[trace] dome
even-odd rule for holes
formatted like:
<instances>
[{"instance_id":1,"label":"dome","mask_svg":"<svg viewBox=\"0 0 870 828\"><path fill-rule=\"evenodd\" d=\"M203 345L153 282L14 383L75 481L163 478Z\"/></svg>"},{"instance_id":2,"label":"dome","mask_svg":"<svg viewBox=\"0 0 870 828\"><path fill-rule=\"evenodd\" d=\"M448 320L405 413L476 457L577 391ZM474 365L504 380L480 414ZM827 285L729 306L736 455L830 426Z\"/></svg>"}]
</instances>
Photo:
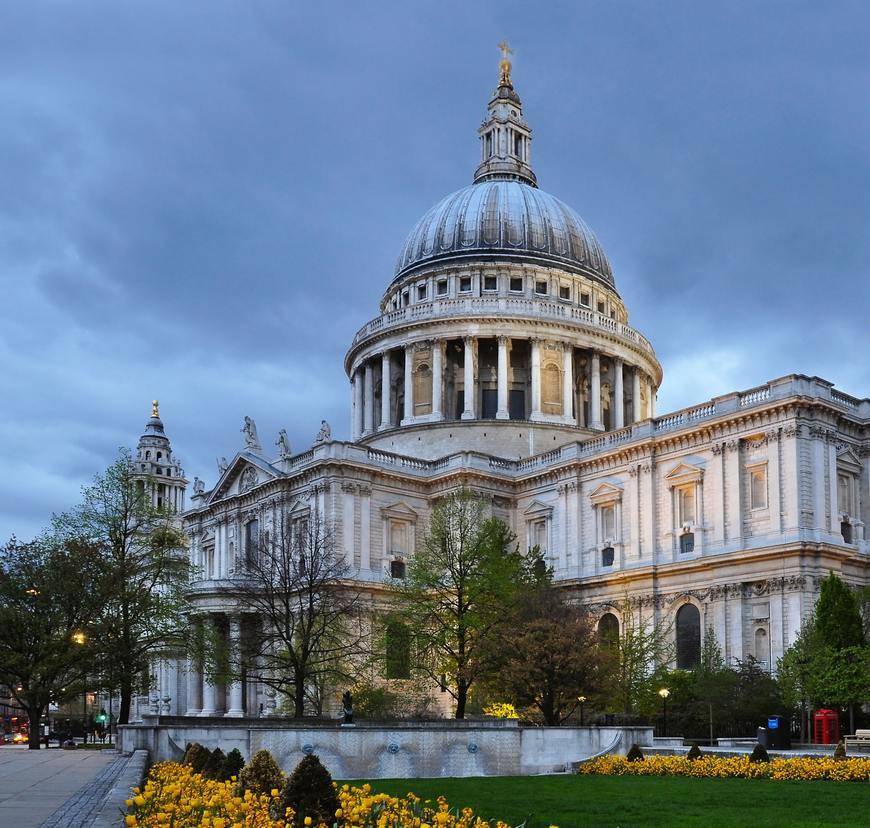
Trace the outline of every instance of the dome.
<instances>
[{"instance_id":1,"label":"dome","mask_svg":"<svg viewBox=\"0 0 870 828\"><path fill-rule=\"evenodd\" d=\"M597 279L615 289L611 267L596 237L578 214L557 198L519 180L491 178L479 181L447 196L427 212L410 233L399 257L396 269L396 279L418 268L436 262L450 262L475 259L486 261L499 260L529 262L554 266Z\"/></svg>"}]
</instances>

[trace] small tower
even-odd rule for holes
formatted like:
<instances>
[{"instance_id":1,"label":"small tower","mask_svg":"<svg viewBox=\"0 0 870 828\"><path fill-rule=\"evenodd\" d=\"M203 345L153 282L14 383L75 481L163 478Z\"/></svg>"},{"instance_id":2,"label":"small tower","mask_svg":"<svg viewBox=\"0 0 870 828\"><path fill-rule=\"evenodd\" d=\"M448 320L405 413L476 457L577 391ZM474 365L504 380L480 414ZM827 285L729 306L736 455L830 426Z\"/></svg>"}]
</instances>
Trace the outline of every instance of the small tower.
<instances>
[{"instance_id":1,"label":"small tower","mask_svg":"<svg viewBox=\"0 0 870 828\"><path fill-rule=\"evenodd\" d=\"M481 163L474 174L474 183L495 179L517 180L534 187L538 185L530 165L531 129L524 120L520 98L513 87L511 76L511 63L508 56L513 52L505 41L498 45L502 52L499 84L488 106L488 116L478 131L481 143Z\"/></svg>"},{"instance_id":2,"label":"small tower","mask_svg":"<svg viewBox=\"0 0 870 828\"><path fill-rule=\"evenodd\" d=\"M158 400L153 400L151 418L146 422L145 433L140 437L137 447L135 462L137 472L150 479L152 487L152 503L154 507L165 508L170 512L180 513L185 510L185 494L187 483L183 470L177 460L173 456L170 441L165 435L163 423L160 418Z\"/></svg>"}]
</instances>

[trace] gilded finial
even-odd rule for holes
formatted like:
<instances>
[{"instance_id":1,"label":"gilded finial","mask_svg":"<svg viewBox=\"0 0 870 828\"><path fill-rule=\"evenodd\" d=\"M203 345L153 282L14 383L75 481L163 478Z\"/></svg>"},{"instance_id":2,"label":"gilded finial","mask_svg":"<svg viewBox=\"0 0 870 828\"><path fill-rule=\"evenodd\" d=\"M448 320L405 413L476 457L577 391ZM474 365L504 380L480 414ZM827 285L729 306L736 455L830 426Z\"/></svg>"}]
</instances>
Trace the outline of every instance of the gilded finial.
<instances>
[{"instance_id":1,"label":"gilded finial","mask_svg":"<svg viewBox=\"0 0 870 828\"><path fill-rule=\"evenodd\" d=\"M152 400L152 412L151 414L152 418L159 418L159 400Z\"/></svg>"},{"instance_id":2,"label":"gilded finial","mask_svg":"<svg viewBox=\"0 0 870 828\"><path fill-rule=\"evenodd\" d=\"M500 84L512 88L511 73L512 65L508 55L513 54L513 50L509 48L509 44L504 39L498 46L502 53L502 58L500 62Z\"/></svg>"}]
</instances>

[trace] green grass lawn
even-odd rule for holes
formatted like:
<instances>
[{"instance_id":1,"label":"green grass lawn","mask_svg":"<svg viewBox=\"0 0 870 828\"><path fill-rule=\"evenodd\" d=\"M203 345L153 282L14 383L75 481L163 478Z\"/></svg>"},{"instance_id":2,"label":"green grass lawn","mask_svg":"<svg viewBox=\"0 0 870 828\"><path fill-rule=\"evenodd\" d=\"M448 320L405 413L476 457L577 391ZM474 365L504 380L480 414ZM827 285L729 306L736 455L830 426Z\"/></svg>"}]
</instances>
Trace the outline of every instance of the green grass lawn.
<instances>
[{"instance_id":1,"label":"green grass lawn","mask_svg":"<svg viewBox=\"0 0 870 828\"><path fill-rule=\"evenodd\" d=\"M811 782L729 779L698 779L669 777L565 776L521 777L374 780L370 783L375 791L398 795L412 792L426 799L445 795L452 806L470 806L483 817L498 818L517 826L531 813L530 828L544 828L552 823L562 828L579 828L583 826L742 826L779 826L870 825L870 786L862 783Z\"/></svg>"}]
</instances>

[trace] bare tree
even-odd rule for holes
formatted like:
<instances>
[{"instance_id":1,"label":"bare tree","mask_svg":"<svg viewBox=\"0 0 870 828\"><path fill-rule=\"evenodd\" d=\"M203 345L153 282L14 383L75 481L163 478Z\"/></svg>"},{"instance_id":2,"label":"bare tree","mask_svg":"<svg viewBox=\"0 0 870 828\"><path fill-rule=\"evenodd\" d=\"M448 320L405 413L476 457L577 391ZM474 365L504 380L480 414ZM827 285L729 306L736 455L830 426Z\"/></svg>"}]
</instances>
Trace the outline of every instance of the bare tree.
<instances>
[{"instance_id":1,"label":"bare tree","mask_svg":"<svg viewBox=\"0 0 870 828\"><path fill-rule=\"evenodd\" d=\"M237 678L250 677L293 701L294 717L303 717L306 698L312 701L316 711L321 714L326 688L340 680L349 678L351 661L364 653L365 634L361 604L362 594L350 579L350 569L336 549L334 528L316 512L294 519L282 511L269 532L251 542L239 567L237 593L239 604L259 617L260 625L249 634L244 658L231 654L228 670Z\"/></svg>"}]
</instances>

